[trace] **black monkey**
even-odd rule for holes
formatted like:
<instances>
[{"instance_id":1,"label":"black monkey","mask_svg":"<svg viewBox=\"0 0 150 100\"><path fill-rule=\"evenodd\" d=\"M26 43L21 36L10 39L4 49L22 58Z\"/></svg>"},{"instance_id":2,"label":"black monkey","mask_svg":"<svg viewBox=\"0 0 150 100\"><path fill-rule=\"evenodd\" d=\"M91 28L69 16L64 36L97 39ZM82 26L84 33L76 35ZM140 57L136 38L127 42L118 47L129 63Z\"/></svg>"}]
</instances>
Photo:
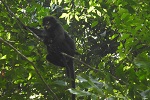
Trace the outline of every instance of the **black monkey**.
<instances>
[{"instance_id":1,"label":"black monkey","mask_svg":"<svg viewBox=\"0 0 150 100\"><path fill-rule=\"evenodd\" d=\"M67 75L67 76L72 78L72 88L75 88L75 76L73 63L73 59L66 57L65 57L60 53L63 52L69 55L74 56L75 52L75 44L73 40L71 39L67 33L63 28L57 21L54 17L50 16L48 16L43 18L43 25L45 30L47 34L47 37L43 40L45 41L43 42L47 45L48 52L49 54L48 54L46 58L47 58L47 60L54 63L55 62L55 65L61 66L63 67L64 66L66 67ZM59 61L59 62L53 61L52 62L53 58L54 55L57 59L61 59L57 61ZM75 98L74 94L73 97L74 98ZM49 45L46 44L51 44ZM52 53L49 52L54 52Z\"/></svg>"},{"instance_id":2,"label":"black monkey","mask_svg":"<svg viewBox=\"0 0 150 100\"><path fill-rule=\"evenodd\" d=\"M44 39L44 43L47 44L51 44L56 46L60 48L61 49L60 51L69 54L67 55L75 56L73 55L77 53L75 51L76 47L75 49L75 44L74 42L63 28L54 17L50 16L46 16L48 17L44 17L43 20L43 25L45 30L47 34L46 39ZM51 42L53 43L50 43Z\"/></svg>"},{"instance_id":3,"label":"black monkey","mask_svg":"<svg viewBox=\"0 0 150 100\"><path fill-rule=\"evenodd\" d=\"M70 57L66 57L61 53L63 52L71 56L75 56L73 55L77 54L74 41L73 40L63 28L53 16L48 16L43 18L43 23L44 29L42 30L34 28L29 27L27 27L43 40L44 44L48 47L47 48L48 53L46 57L47 60L55 65L63 67L66 67L67 76L71 78L72 80L72 88L75 88L75 76L73 63L73 59L69 58ZM72 98L72 100L75 100L75 96L73 93Z\"/></svg>"}]
</instances>

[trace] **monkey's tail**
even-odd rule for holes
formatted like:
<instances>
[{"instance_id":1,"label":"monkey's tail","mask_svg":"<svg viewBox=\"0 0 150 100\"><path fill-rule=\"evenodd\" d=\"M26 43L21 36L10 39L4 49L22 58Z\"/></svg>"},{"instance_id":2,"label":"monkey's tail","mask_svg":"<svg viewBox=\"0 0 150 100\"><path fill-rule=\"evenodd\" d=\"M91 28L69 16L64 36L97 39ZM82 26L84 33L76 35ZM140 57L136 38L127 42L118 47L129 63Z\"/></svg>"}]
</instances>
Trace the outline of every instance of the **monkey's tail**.
<instances>
[{"instance_id":1,"label":"monkey's tail","mask_svg":"<svg viewBox=\"0 0 150 100\"><path fill-rule=\"evenodd\" d=\"M70 77L71 79L71 87L75 89L75 73L73 63L73 59L70 59L67 64L66 59L63 55L63 60L64 58L63 62L64 60L64 64L66 68L66 73L69 79ZM72 94L72 100L75 100L75 94Z\"/></svg>"},{"instance_id":2,"label":"monkey's tail","mask_svg":"<svg viewBox=\"0 0 150 100\"><path fill-rule=\"evenodd\" d=\"M71 75L71 80L72 78L71 82L72 88L75 89L75 77L74 66L72 71L73 73ZM75 100L75 94L72 94L72 100Z\"/></svg>"},{"instance_id":3,"label":"monkey's tail","mask_svg":"<svg viewBox=\"0 0 150 100\"><path fill-rule=\"evenodd\" d=\"M75 72L73 64L73 60L71 59L68 63L69 72L69 76L71 79L71 85L74 90L76 86L75 83ZM72 94L72 100L75 100L75 94Z\"/></svg>"}]
</instances>

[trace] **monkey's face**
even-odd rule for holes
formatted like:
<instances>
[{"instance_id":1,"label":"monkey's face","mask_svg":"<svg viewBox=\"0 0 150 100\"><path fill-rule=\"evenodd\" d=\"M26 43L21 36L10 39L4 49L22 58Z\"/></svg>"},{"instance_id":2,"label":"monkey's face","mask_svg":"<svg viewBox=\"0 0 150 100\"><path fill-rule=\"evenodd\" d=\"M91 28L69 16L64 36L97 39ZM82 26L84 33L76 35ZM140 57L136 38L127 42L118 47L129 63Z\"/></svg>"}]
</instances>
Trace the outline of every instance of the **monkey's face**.
<instances>
[{"instance_id":1,"label":"monkey's face","mask_svg":"<svg viewBox=\"0 0 150 100\"><path fill-rule=\"evenodd\" d=\"M57 20L52 16L46 16L48 17L44 17L43 20L43 25L45 30L48 30L56 24Z\"/></svg>"},{"instance_id":2,"label":"monkey's face","mask_svg":"<svg viewBox=\"0 0 150 100\"><path fill-rule=\"evenodd\" d=\"M47 22L43 23L44 29L47 30L51 28L51 24L50 21L45 21Z\"/></svg>"}]
</instances>

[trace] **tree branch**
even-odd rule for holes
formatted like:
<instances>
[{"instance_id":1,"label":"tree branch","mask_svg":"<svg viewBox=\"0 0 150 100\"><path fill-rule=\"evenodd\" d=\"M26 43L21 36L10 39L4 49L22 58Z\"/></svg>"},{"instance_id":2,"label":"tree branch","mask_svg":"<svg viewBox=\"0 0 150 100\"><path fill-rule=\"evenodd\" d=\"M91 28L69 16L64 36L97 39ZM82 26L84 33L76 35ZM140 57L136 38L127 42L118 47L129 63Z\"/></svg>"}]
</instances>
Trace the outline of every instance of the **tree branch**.
<instances>
[{"instance_id":1,"label":"tree branch","mask_svg":"<svg viewBox=\"0 0 150 100\"><path fill-rule=\"evenodd\" d=\"M22 21L10 10L6 3L2 0L1 2L2 2L9 14L11 14L13 17L14 15L14 17L18 22L19 23L21 24L18 26L25 28L32 33L33 33L33 34L38 40L42 41L43 40L39 38L34 32L24 25ZM11 18L12 18L12 17L11 16Z\"/></svg>"},{"instance_id":2,"label":"tree branch","mask_svg":"<svg viewBox=\"0 0 150 100\"><path fill-rule=\"evenodd\" d=\"M18 50L13 46L2 38L0 36L0 41L4 43L10 47L21 56L33 66L37 74L46 86L48 89L54 96L56 100L59 100L57 96L52 90L49 86L44 79L35 65L32 61L31 61L24 55Z\"/></svg>"},{"instance_id":3,"label":"tree branch","mask_svg":"<svg viewBox=\"0 0 150 100\"><path fill-rule=\"evenodd\" d=\"M62 52L62 55L66 56L75 60L83 64L91 69L98 71L101 71L97 69L96 69L82 61L74 57Z\"/></svg>"}]
</instances>

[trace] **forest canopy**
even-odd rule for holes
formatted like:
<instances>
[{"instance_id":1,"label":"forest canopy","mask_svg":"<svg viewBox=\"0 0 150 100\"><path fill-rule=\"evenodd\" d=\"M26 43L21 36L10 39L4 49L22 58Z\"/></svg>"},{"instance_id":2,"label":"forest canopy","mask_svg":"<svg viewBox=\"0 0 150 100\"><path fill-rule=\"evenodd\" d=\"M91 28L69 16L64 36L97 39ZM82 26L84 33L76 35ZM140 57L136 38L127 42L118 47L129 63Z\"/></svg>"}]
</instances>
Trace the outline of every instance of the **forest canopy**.
<instances>
[{"instance_id":1,"label":"forest canopy","mask_svg":"<svg viewBox=\"0 0 150 100\"><path fill-rule=\"evenodd\" d=\"M0 19L1 23L0 28L0 100L18 100L23 99L28 100L32 99L49 100L70 100L72 94L76 94L76 99L79 100L123 100L146 100L150 99L150 22L150 0L70 0L5 0L0 0ZM76 89L72 89L69 85L70 80L65 75L65 68L59 67L52 64L46 60L47 51L45 46L42 41L29 31L23 29L22 24L40 29L42 29L42 19L46 16L51 16L55 16L63 27L73 39L76 45L77 52L81 54L74 57L74 63L76 79Z\"/></svg>"}]
</instances>

